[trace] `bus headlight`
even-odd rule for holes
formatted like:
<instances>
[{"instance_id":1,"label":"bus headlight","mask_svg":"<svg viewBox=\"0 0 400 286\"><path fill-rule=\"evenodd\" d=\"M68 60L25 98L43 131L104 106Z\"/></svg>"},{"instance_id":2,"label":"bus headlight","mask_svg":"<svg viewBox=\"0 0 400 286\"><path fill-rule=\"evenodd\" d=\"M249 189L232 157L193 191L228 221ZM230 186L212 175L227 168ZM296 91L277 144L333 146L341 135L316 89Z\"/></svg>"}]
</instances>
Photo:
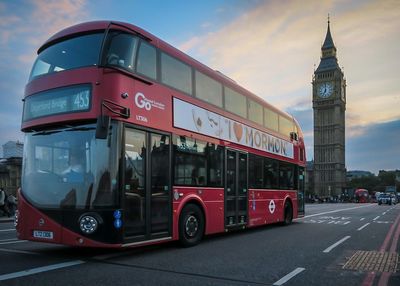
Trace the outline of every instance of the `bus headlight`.
<instances>
[{"instance_id":1,"label":"bus headlight","mask_svg":"<svg viewBox=\"0 0 400 286\"><path fill-rule=\"evenodd\" d=\"M99 222L94 216L88 215L83 215L80 219L79 221L80 229L83 233L87 234L91 234L95 232L97 230L99 223Z\"/></svg>"},{"instance_id":2,"label":"bus headlight","mask_svg":"<svg viewBox=\"0 0 400 286\"><path fill-rule=\"evenodd\" d=\"M19 211L17 210L15 211L14 222L14 227L17 227L18 225L19 215Z\"/></svg>"}]
</instances>

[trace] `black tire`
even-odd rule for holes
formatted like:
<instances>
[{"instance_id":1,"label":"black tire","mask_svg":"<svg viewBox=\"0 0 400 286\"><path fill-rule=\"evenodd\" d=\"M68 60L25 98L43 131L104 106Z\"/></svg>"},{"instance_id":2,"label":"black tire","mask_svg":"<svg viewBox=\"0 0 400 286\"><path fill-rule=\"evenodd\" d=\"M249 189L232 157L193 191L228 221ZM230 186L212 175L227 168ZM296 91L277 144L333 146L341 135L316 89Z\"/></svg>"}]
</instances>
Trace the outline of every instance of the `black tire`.
<instances>
[{"instance_id":1,"label":"black tire","mask_svg":"<svg viewBox=\"0 0 400 286\"><path fill-rule=\"evenodd\" d=\"M282 224L285 225L290 225L292 223L293 217L293 210L292 205L288 199L285 203L284 208L284 220Z\"/></svg>"},{"instance_id":2,"label":"black tire","mask_svg":"<svg viewBox=\"0 0 400 286\"><path fill-rule=\"evenodd\" d=\"M204 234L205 222L203 213L200 208L196 205L192 204L187 204L183 209L180 215L179 222L179 239L181 243L184 247L190 247L198 244L201 240Z\"/></svg>"}]
</instances>

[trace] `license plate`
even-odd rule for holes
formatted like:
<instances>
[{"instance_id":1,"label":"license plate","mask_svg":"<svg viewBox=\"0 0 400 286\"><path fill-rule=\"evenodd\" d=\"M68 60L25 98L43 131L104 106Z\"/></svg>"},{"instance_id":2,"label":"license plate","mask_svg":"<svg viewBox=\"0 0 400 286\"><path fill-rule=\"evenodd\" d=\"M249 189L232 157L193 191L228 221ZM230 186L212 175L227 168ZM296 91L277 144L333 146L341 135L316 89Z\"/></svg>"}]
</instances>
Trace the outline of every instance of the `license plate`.
<instances>
[{"instance_id":1,"label":"license plate","mask_svg":"<svg viewBox=\"0 0 400 286\"><path fill-rule=\"evenodd\" d=\"M34 230L33 233L33 237L38 238L49 239L53 239L53 232L49 231L42 231Z\"/></svg>"}]
</instances>

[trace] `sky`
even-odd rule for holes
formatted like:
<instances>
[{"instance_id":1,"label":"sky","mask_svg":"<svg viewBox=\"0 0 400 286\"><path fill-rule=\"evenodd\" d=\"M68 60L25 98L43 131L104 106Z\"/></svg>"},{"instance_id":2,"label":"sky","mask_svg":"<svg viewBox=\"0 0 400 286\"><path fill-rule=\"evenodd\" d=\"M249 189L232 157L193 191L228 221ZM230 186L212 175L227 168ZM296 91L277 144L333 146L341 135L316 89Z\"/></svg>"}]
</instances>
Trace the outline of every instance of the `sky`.
<instances>
[{"instance_id":1,"label":"sky","mask_svg":"<svg viewBox=\"0 0 400 286\"><path fill-rule=\"evenodd\" d=\"M400 0L302 0L298 1L220 0L185 1L171 0L115 1L95 0L20 0L12 1L0 0L0 145L12 140L24 141L21 129L22 100L26 83L39 46L59 30L81 22L97 20L116 20L131 23L144 29L183 51L206 65L227 75L244 87L281 109L293 115L299 122L305 135L308 161L313 159L313 141L312 76L320 61L321 47L326 35L328 13L330 17L330 29L337 52L338 62L344 72L347 83L346 128L346 170L366 170L377 174L379 170L389 170L400 169L400 49Z\"/></svg>"}]
</instances>

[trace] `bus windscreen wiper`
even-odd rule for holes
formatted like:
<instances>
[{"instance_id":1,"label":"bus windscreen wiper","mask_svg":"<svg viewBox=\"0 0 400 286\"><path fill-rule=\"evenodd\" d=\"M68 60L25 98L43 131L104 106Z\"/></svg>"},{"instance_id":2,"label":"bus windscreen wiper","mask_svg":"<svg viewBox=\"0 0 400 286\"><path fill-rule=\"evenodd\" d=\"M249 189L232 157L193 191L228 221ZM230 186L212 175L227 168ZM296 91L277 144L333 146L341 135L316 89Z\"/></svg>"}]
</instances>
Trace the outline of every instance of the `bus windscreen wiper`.
<instances>
[{"instance_id":1,"label":"bus windscreen wiper","mask_svg":"<svg viewBox=\"0 0 400 286\"><path fill-rule=\"evenodd\" d=\"M34 134L31 136L36 136L41 135L41 136L45 135L49 135L61 132L63 130L54 130L52 131L42 131Z\"/></svg>"},{"instance_id":2,"label":"bus windscreen wiper","mask_svg":"<svg viewBox=\"0 0 400 286\"><path fill-rule=\"evenodd\" d=\"M73 127L75 128L71 128L63 130L64 131L83 131L94 130L97 128L93 127Z\"/></svg>"}]
</instances>

